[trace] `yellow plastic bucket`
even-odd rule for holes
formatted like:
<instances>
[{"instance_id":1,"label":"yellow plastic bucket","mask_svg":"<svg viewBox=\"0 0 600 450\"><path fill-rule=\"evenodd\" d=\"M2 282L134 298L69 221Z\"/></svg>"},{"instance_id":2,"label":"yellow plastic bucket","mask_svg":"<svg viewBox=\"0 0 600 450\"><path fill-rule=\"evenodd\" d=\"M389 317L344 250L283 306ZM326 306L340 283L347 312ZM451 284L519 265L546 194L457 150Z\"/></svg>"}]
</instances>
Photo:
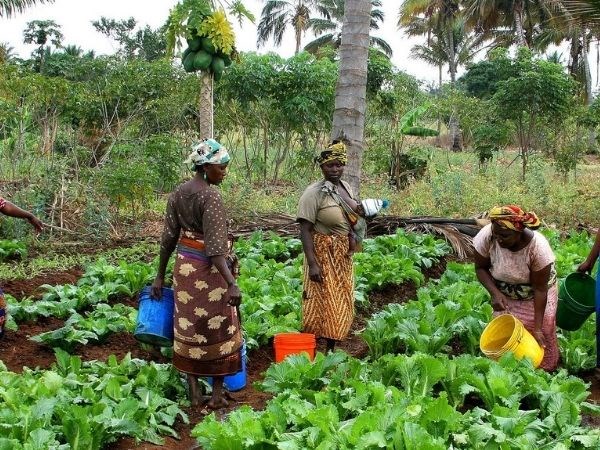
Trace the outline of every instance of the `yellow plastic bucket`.
<instances>
[{"instance_id":1,"label":"yellow plastic bucket","mask_svg":"<svg viewBox=\"0 0 600 450\"><path fill-rule=\"evenodd\" d=\"M480 349L487 357L497 360L508 351L512 352L519 359L527 357L532 360L534 367L538 367L544 356L544 349L539 345L535 339L525 328L522 322L511 314L504 314L498 316L491 321L484 330L480 338Z\"/></svg>"}]
</instances>

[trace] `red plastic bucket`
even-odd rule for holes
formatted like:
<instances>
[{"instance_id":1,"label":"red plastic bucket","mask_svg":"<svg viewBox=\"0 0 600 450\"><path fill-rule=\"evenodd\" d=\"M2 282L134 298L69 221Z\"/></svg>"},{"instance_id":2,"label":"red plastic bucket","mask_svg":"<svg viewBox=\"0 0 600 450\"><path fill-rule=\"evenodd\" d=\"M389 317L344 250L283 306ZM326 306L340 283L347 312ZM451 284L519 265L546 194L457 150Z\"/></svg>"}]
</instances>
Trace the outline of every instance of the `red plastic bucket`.
<instances>
[{"instance_id":1,"label":"red plastic bucket","mask_svg":"<svg viewBox=\"0 0 600 450\"><path fill-rule=\"evenodd\" d=\"M274 336L274 342L275 362L280 362L284 360L286 356L293 354L307 353L311 361L314 358L316 345L316 339L314 334L306 333L280 333Z\"/></svg>"}]
</instances>

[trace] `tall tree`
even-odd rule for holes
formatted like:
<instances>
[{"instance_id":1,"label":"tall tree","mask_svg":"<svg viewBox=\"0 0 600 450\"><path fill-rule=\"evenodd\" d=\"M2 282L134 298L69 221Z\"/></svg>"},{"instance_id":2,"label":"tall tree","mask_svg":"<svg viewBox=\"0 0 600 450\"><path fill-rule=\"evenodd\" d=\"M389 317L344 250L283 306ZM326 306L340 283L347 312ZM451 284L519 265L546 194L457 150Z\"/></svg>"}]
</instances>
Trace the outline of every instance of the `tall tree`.
<instances>
[{"instance_id":1,"label":"tall tree","mask_svg":"<svg viewBox=\"0 0 600 450\"><path fill-rule=\"evenodd\" d=\"M262 46L272 37L276 46L281 45L285 31L291 27L293 30L295 38L295 51L296 55L300 51L303 34L310 28L310 21L312 12L318 5L318 0L266 0L266 3L261 13L261 18L257 28L257 46Z\"/></svg>"},{"instance_id":2,"label":"tall tree","mask_svg":"<svg viewBox=\"0 0 600 450\"><path fill-rule=\"evenodd\" d=\"M118 43L120 47L118 53L125 58L130 59L137 57L150 61L158 59L165 56L166 52L166 40L164 27L154 30L147 26L141 29L135 30L137 23L133 17L125 20L115 20L102 17L99 21L92 22L92 24L97 31L114 40Z\"/></svg>"},{"instance_id":3,"label":"tall tree","mask_svg":"<svg viewBox=\"0 0 600 450\"><path fill-rule=\"evenodd\" d=\"M346 0L340 49L340 74L336 88L335 107L333 116L332 139L342 139L348 144L348 164L344 175L353 189L358 193L360 188L360 182L362 158L364 147L364 136L369 39L369 32L371 20L371 0Z\"/></svg>"},{"instance_id":4,"label":"tall tree","mask_svg":"<svg viewBox=\"0 0 600 450\"><path fill-rule=\"evenodd\" d=\"M448 52L446 60L449 66L451 85L455 82L457 70L456 47L454 42L455 22L460 18L460 5L458 0L404 0L400 7L398 26L407 28L409 35L424 35L429 38L432 34L436 36L444 36L445 46ZM452 149L457 151L462 149L457 113L452 112L448 125Z\"/></svg>"},{"instance_id":5,"label":"tall tree","mask_svg":"<svg viewBox=\"0 0 600 450\"><path fill-rule=\"evenodd\" d=\"M556 16L563 8L560 1L542 0L464 0L464 10L471 26L483 32L501 33L507 46L512 44L532 48L537 35L543 30L551 26ZM510 29L510 34L504 31Z\"/></svg>"},{"instance_id":6,"label":"tall tree","mask_svg":"<svg viewBox=\"0 0 600 450\"><path fill-rule=\"evenodd\" d=\"M433 33L428 40L427 44L419 44L414 46L411 50L411 55L439 68L439 82L441 87L442 79L442 67L447 64L453 71L449 70L451 83L456 82L456 71L458 67L467 65L472 62L474 58L484 45L486 40L484 35L473 32L469 32L466 28L466 24L464 18L459 18L452 23L452 40L448 39L449 33ZM452 43L453 48L449 48Z\"/></svg>"},{"instance_id":7,"label":"tall tree","mask_svg":"<svg viewBox=\"0 0 600 450\"><path fill-rule=\"evenodd\" d=\"M55 0L0 0L0 18L5 17L9 17L15 14L23 11L27 8L39 3L49 2L51 3Z\"/></svg>"},{"instance_id":8,"label":"tall tree","mask_svg":"<svg viewBox=\"0 0 600 450\"><path fill-rule=\"evenodd\" d=\"M49 42L56 47L60 48L63 37L60 26L53 20L35 20L27 23L24 33L24 43L34 44L38 44L38 49L34 52L37 57L37 71L43 74L45 58L50 51L50 45L46 46Z\"/></svg>"},{"instance_id":9,"label":"tall tree","mask_svg":"<svg viewBox=\"0 0 600 450\"><path fill-rule=\"evenodd\" d=\"M323 17L311 18L309 22L310 28L317 38L306 45L304 49L312 53L316 53L323 46L329 45L336 49L339 48L341 40L341 30L344 13L345 0L321 0L320 4L317 10ZM380 24L384 19L384 13L380 8L382 4L382 0L371 0L371 21L370 26L371 30L378 30ZM392 50L390 46L384 39L373 36L370 36L370 46L378 49L390 57L392 56Z\"/></svg>"}]
</instances>

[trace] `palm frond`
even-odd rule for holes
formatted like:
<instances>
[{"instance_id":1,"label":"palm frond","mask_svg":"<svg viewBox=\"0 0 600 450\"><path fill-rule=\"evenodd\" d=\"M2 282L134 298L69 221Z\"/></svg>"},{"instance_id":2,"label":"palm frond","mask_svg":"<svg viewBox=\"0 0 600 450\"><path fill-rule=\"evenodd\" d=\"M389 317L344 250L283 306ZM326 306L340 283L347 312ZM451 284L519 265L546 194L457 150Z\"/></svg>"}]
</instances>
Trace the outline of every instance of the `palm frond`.
<instances>
[{"instance_id":1,"label":"palm frond","mask_svg":"<svg viewBox=\"0 0 600 450\"><path fill-rule=\"evenodd\" d=\"M388 58L391 58L393 54L393 51L391 47L387 42L387 41L381 38L373 36L370 37L370 42L371 46L378 49L384 53Z\"/></svg>"},{"instance_id":2,"label":"palm frond","mask_svg":"<svg viewBox=\"0 0 600 450\"><path fill-rule=\"evenodd\" d=\"M465 260L474 257L473 238L465 234L458 230L457 226L448 224L441 224L421 223L419 224L410 224L405 227L407 231L424 233L441 236L452 246L459 259Z\"/></svg>"},{"instance_id":3,"label":"palm frond","mask_svg":"<svg viewBox=\"0 0 600 450\"><path fill-rule=\"evenodd\" d=\"M10 17L16 14L24 11L25 9L34 5L37 3L51 3L55 0L0 0L0 17Z\"/></svg>"}]
</instances>

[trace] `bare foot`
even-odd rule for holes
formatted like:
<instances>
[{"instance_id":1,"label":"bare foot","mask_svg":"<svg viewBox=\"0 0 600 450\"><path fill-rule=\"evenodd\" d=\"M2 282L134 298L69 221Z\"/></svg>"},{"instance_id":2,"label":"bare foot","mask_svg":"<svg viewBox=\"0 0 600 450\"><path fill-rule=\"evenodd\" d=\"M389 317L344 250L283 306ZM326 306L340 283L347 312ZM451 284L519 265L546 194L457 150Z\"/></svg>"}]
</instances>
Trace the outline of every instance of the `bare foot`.
<instances>
[{"instance_id":1,"label":"bare foot","mask_svg":"<svg viewBox=\"0 0 600 450\"><path fill-rule=\"evenodd\" d=\"M206 408L213 410L224 408L229 406L229 403L225 398L221 397L216 399L212 398L206 403Z\"/></svg>"}]
</instances>

